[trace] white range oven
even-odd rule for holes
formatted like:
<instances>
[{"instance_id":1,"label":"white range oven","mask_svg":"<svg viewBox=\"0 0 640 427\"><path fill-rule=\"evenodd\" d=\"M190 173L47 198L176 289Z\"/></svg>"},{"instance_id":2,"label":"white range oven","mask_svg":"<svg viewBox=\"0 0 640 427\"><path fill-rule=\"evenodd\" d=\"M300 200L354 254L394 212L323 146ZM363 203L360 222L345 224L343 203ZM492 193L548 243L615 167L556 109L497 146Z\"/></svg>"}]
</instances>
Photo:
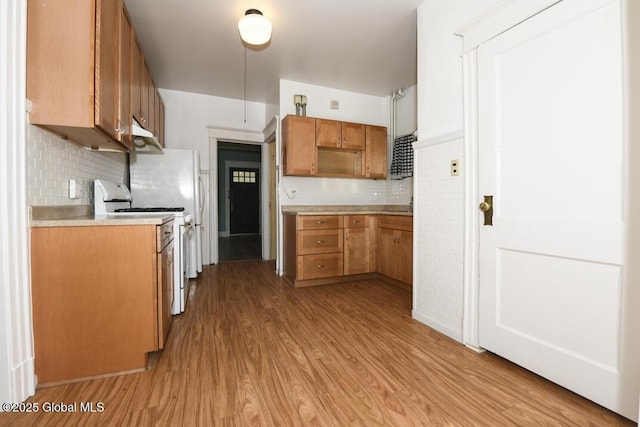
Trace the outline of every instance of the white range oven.
<instances>
[{"instance_id":1,"label":"white range oven","mask_svg":"<svg viewBox=\"0 0 640 427\"><path fill-rule=\"evenodd\" d=\"M193 221L191 214L182 207L165 207L131 208L132 197L129 189L123 184L105 180L94 180L94 212L96 216L138 215L142 216L170 214L174 216L173 230L175 238L173 242L174 248L174 291L173 305L170 313L174 315L184 312L187 300L189 287L189 271L190 261L189 257L191 241L195 238L194 234Z\"/></svg>"}]
</instances>

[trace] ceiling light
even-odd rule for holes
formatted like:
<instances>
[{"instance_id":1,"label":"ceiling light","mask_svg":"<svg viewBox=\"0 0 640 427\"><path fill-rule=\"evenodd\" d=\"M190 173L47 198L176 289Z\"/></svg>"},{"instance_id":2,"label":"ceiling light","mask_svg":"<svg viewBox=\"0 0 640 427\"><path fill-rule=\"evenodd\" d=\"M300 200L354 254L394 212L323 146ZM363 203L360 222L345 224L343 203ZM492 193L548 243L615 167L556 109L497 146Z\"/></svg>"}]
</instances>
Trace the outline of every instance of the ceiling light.
<instances>
[{"instance_id":1,"label":"ceiling light","mask_svg":"<svg viewBox=\"0 0 640 427\"><path fill-rule=\"evenodd\" d=\"M265 18L259 10L255 9L248 9L238 23L238 27L242 40L251 45L261 45L266 43L271 39L272 25L270 21Z\"/></svg>"}]
</instances>

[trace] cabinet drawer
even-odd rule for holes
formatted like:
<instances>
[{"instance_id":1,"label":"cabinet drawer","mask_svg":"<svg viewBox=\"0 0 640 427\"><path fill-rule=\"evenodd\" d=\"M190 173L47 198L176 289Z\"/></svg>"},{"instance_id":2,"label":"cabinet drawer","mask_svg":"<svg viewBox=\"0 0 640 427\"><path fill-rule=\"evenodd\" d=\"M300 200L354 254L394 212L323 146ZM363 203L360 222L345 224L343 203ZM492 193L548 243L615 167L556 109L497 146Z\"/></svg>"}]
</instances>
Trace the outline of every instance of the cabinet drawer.
<instances>
[{"instance_id":1,"label":"cabinet drawer","mask_svg":"<svg viewBox=\"0 0 640 427\"><path fill-rule=\"evenodd\" d=\"M364 228L368 227L368 215L345 215L343 220L344 222L344 228Z\"/></svg>"},{"instance_id":2,"label":"cabinet drawer","mask_svg":"<svg viewBox=\"0 0 640 427\"><path fill-rule=\"evenodd\" d=\"M329 230L308 230L298 231L297 236L297 255L314 254L336 252L342 252L343 248L343 229L331 229Z\"/></svg>"},{"instance_id":3,"label":"cabinet drawer","mask_svg":"<svg viewBox=\"0 0 640 427\"><path fill-rule=\"evenodd\" d=\"M305 280L329 277L340 276L343 274L343 257L342 253L330 253L328 254L297 256L297 262L298 280Z\"/></svg>"},{"instance_id":4,"label":"cabinet drawer","mask_svg":"<svg viewBox=\"0 0 640 427\"><path fill-rule=\"evenodd\" d=\"M413 231L413 216L393 215L382 215L378 217L378 228L386 228L398 230Z\"/></svg>"},{"instance_id":5,"label":"cabinet drawer","mask_svg":"<svg viewBox=\"0 0 640 427\"><path fill-rule=\"evenodd\" d=\"M297 217L297 230L323 229L330 229L343 228L343 217L340 215L301 215Z\"/></svg>"}]
</instances>

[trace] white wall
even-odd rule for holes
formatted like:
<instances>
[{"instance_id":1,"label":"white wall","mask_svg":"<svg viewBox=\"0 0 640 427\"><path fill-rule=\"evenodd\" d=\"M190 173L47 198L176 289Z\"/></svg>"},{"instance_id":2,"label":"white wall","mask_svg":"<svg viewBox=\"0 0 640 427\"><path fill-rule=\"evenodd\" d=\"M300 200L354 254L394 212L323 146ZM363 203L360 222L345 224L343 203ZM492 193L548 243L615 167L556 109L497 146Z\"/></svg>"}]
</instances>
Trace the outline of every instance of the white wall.
<instances>
[{"instance_id":1,"label":"white wall","mask_svg":"<svg viewBox=\"0 0 640 427\"><path fill-rule=\"evenodd\" d=\"M414 259L423 261L416 262L414 268L414 317L419 320L457 340L462 341L463 289L464 175L463 104L462 39L454 34L457 30L494 4L498 0L425 0L418 8L418 141L414 168L418 172L415 178L414 245ZM452 177L449 173L450 160L461 160L461 176Z\"/></svg>"},{"instance_id":2,"label":"white wall","mask_svg":"<svg viewBox=\"0 0 640 427\"><path fill-rule=\"evenodd\" d=\"M445 2L437 0L425 0L418 8L418 121L419 139L425 139L461 130L463 125L462 45L462 38L455 35L456 31L494 4L499 0L450 0Z\"/></svg>"},{"instance_id":3,"label":"white wall","mask_svg":"<svg viewBox=\"0 0 640 427\"><path fill-rule=\"evenodd\" d=\"M396 130L397 136L406 135L412 133L418 129L417 118L417 96L418 94L417 85L403 90L404 96L396 101Z\"/></svg>"},{"instance_id":4,"label":"white wall","mask_svg":"<svg viewBox=\"0 0 640 427\"><path fill-rule=\"evenodd\" d=\"M287 80L280 80L280 114L283 119L288 114L295 114L294 95L299 94L307 96L307 107L306 112L307 116L344 121L349 121L374 125L388 126L389 97L380 97L298 82ZM339 102L339 109L330 108L331 99Z\"/></svg>"},{"instance_id":5,"label":"white wall","mask_svg":"<svg viewBox=\"0 0 640 427\"><path fill-rule=\"evenodd\" d=\"M201 160L201 169L211 170L209 155L209 138L208 127L214 127L228 129L255 131L262 131L265 126L265 103L246 102L246 123L245 119L245 102L241 100L163 89L159 89L165 105L165 143L168 148L175 148L194 149L199 151Z\"/></svg>"}]
</instances>

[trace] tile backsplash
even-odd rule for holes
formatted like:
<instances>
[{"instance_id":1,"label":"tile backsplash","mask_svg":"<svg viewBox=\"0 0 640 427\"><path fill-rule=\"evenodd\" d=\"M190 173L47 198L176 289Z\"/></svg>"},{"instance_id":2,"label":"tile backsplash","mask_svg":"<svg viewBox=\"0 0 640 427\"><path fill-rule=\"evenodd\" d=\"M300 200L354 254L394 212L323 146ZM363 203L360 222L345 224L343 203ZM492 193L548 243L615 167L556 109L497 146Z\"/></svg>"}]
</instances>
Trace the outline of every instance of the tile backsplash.
<instances>
[{"instance_id":1,"label":"tile backsplash","mask_svg":"<svg viewBox=\"0 0 640 427\"><path fill-rule=\"evenodd\" d=\"M287 176L280 181L280 200L283 205L352 205L356 204L373 205L396 204L409 205L413 192L413 177L398 181L386 180L327 178L293 177Z\"/></svg>"},{"instance_id":2,"label":"tile backsplash","mask_svg":"<svg viewBox=\"0 0 640 427\"><path fill-rule=\"evenodd\" d=\"M27 168L28 204L34 206L69 205L88 205L93 206L93 180L97 178L106 179L119 182L124 182L127 166L127 155L123 153L91 151L80 147L56 135L36 126L27 125ZM69 198L69 179L75 179L77 188L77 198Z\"/></svg>"}]
</instances>

